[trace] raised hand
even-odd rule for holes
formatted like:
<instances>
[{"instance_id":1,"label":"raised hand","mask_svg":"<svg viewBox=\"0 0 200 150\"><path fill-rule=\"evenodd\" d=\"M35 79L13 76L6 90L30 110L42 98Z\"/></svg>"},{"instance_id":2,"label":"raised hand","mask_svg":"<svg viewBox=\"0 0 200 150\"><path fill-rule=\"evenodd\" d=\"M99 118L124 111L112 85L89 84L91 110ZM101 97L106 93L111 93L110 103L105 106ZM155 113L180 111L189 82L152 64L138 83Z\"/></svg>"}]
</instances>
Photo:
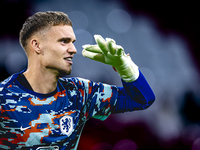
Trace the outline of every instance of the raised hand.
<instances>
[{"instance_id":1,"label":"raised hand","mask_svg":"<svg viewBox=\"0 0 200 150\"><path fill-rule=\"evenodd\" d=\"M95 45L84 45L83 48L82 54L83 56L91 59L97 61L113 66L117 71L124 81L129 82L133 81L137 79L139 75L139 71L137 66L132 61L130 56L126 55L123 49L120 45L116 45L116 43L113 39L109 38L106 38L106 40L103 39L101 35L94 35L95 40L97 44Z\"/></svg>"}]
</instances>

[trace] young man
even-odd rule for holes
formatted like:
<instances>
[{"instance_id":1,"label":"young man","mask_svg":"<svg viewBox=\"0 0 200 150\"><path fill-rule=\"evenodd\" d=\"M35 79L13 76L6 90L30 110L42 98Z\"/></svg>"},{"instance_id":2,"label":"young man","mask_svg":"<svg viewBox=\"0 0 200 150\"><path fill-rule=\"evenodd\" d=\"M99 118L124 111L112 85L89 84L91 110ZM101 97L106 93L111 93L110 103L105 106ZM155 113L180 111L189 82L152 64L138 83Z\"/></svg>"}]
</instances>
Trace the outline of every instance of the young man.
<instances>
[{"instance_id":1,"label":"young man","mask_svg":"<svg viewBox=\"0 0 200 150\"><path fill-rule=\"evenodd\" d=\"M122 47L117 45L114 40L108 38L105 40L99 35L95 35L96 45L85 45L82 54L86 57L113 66L122 78L123 87L118 87L100 83L96 83L89 80L78 78L67 78L62 77L71 73L74 55L77 51L73 43L76 41L71 22L67 15L61 12L47 12L39 12L28 18L24 24L20 32L20 43L28 56L28 66L26 70L15 74L0 83L0 114L0 149L30 149L34 150L55 149L68 149L73 150L77 149L79 139L85 123L91 117L104 120L112 113L120 113L128 111L140 110L148 108L154 101L155 97L151 89L142 74L138 69L129 56L125 54Z\"/></svg>"}]
</instances>

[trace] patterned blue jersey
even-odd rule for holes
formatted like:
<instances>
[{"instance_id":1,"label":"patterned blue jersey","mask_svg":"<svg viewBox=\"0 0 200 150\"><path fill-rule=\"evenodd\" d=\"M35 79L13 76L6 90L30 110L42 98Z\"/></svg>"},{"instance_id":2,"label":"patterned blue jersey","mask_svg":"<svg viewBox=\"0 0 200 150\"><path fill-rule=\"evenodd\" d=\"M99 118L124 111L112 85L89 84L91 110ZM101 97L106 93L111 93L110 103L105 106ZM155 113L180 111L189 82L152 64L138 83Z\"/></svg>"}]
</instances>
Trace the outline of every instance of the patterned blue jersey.
<instances>
[{"instance_id":1,"label":"patterned blue jersey","mask_svg":"<svg viewBox=\"0 0 200 150\"><path fill-rule=\"evenodd\" d=\"M19 73L17 73L5 80L0 84L0 140L0 149L21 149L44 150L48 149L55 150L76 150L77 148L81 132L87 120L92 117L103 120L107 118L112 113L116 113L140 109L144 109L150 106L153 102L155 98L153 93L141 73L138 80L130 83L125 83L123 80L124 88L100 83L96 83L89 80L78 78L59 78L56 91L49 94L39 94L27 89L16 80Z\"/></svg>"}]
</instances>

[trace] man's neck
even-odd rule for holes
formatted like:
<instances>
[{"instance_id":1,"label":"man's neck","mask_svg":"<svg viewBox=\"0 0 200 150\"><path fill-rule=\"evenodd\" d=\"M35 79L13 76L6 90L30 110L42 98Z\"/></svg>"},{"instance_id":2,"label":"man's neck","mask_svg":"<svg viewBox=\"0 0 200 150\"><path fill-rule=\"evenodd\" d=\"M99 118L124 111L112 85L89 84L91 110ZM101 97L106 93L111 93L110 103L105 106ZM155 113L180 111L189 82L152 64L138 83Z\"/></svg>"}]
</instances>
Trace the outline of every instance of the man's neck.
<instances>
[{"instance_id":1,"label":"man's neck","mask_svg":"<svg viewBox=\"0 0 200 150\"><path fill-rule=\"evenodd\" d=\"M32 71L29 69L23 73L33 90L33 91L38 93L47 94L54 91L55 90L57 86L57 82L58 78L53 74L49 72L50 73L46 72L45 73L43 72Z\"/></svg>"}]
</instances>

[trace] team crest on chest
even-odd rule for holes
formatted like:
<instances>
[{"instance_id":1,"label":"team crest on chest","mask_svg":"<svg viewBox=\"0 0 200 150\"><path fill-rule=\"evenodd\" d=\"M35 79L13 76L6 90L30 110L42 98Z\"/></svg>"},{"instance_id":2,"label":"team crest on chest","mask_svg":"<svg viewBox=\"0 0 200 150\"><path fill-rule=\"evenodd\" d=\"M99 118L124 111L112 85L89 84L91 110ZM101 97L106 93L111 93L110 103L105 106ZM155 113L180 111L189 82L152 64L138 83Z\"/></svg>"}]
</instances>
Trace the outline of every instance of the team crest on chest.
<instances>
[{"instance_id":1,"label":"team crest on chest","mask_svg":"<svg viewBox=\"0 0 200 150\"><path fill-rule=\"evenodd\" d=\"M60 126L61 132L65 135L70 136L73 130L73 118L70 116L67 115L63 117L60 119Z\"/></svg>"}]
</instances>

